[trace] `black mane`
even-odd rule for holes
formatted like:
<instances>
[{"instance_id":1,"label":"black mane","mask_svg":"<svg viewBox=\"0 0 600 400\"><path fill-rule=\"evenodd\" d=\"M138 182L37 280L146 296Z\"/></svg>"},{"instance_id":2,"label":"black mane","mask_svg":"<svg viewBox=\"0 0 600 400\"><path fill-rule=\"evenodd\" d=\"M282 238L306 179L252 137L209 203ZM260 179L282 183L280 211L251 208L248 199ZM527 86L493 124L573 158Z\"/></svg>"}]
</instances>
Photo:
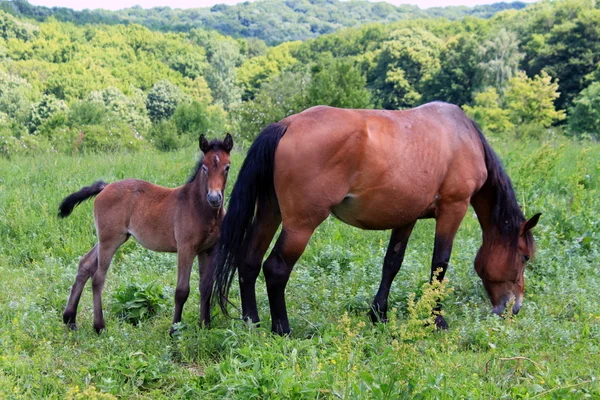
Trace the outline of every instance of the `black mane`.
<instances>
[{"instance_id":1,"label":"black mane","mask_svg":"<svg viewBox=\"0 0 600 400\"><path fill-rule=\"evenodd\" d=\"M217 139L213 139L208 145L207 153L213 151L226 151L224 141ZM190 183L194 181L200 170L202 166L204 158L204 153L197 163L192 173L186 182L186 183Z\"/></svg>"},{"instance_id":2,"label":"black mane","mask_svg":"<svg viewBox=\"0 0 600 400\"><path fill-rule=\"evenodd\" d=\"M491 215L491 223L506 242L510 244L511 248L516 251L521 227L522 223L526 220L518 204L514 190L510 179L504 169L500 160L485 138L478 124L473 121L473 124L477 131L484 148L485 154L485 160L488 176L484 186L492 193L493 199L493 205Z\"/></svg>"}]
</instances>

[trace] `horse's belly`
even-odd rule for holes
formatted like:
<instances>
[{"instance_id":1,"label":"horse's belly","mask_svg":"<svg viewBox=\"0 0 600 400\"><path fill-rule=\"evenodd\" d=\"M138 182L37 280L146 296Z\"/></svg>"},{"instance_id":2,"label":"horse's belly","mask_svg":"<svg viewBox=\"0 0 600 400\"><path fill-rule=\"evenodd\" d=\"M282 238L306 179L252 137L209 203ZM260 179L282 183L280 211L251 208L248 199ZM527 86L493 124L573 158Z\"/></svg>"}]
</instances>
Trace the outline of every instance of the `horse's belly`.
<instances>
[{"instance_id":1,"label":"horse's belly","mask_svg":"<svg viewBox=\"0 0 600 400\"><path fill-rule=\"evenodd\" d=\"M155 232L150 234L142 232L137 232L134 230L130 230L129 233L144 247L150 250L160 252L177 252L177 248L176 244L172 238L166 235Z\"/></svg>"},{"instance_id":2,"label":"horse's belly","mask_svg":"<svg viewBox=\"0 0 600 400\"><path fill-rule=\"evenodd\" d=\"M344 223L363 229L376 230L384 230L396 228L406 225L426 216L432 212L435 205L435 198L432 202L424 197L407 196L399 198L396 196L392 197L380 196L358 196L351 194L347 194L341 203L331 209L332 214Z\"/></svg>"}]
</instances>

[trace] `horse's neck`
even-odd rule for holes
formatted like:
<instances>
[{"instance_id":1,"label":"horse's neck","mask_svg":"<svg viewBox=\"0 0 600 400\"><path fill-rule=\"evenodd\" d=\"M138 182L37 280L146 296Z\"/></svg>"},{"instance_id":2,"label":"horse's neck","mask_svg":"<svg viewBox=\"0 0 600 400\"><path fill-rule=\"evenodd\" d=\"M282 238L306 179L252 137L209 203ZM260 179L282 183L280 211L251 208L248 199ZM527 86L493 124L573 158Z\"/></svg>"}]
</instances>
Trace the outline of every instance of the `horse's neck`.
<instances>
[{"instance_id":1,"label":"horse's neck","mask_svg":"<svg viewBox=\"0 0 600 400\"><path fill-rule=\"evenodd\" d=\"M471 200L471 204L476 212L482 231L483 242L491 239L496 230L492 223L492 214L495 203L495 199L490 188L484 186L484 188L474 195Z\"/></svg>"}]
</instances>

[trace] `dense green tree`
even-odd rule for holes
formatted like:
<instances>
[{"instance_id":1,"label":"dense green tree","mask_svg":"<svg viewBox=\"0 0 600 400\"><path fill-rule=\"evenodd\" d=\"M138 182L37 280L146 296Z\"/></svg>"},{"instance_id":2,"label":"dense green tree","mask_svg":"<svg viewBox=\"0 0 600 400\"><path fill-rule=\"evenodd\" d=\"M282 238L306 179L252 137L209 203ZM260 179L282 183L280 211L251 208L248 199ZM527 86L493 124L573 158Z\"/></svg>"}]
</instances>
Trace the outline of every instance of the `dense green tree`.
<instances>
[{"instance_id":1,"label":"dense green tree","mask_svg":"<svg viewBox=\"0 0 600 400\"><path fill-rule=\"evenodd\" d=\"M497 91L502 92L506 83L517 73L520 63L524 56L519 50L519 42L515 33L502 28L497 32L491 33L492 37L486 40L479 48L479 55L480 61L478 65L479 78L477 84L479 88L491 86L495 87Z\"/></svg>"},{"instance_id":2,"label":"dense green tree","mask_svg":"<svg viewBox=\"0 0 600 400\"><path fill-rule=\"evenodd\" d=\"M207 72L206 77L214 99L221 104L227 110L237 103L241 101L242 90L236 84L236 68L242 59L239 48L230 41L222 41L217 43L210 57L210 67Z\"/></svg>"},{"instance_id":3,"label":"dense green tree","mask_svg":"<svg viewBox=\"0 0 600 400\"><path fill-rule=\"evenodd\" d=\"M574 101L572 106L569 110L568 124L569 130L572 134L584 134L595 138L596 140L600 138L600 82L594 82L580 93Z\"/></svg>"},{"instance_id":4,"label":"dense green tree","mask_svg":"<svg viewBox=\"0 0 600 400\"><path fill-rule=\"evenodd\" d=\"M557 2L544 2L537 6L532 22L526 33L529 38L526 44L528 74L533 75L543 70L549 73L552 77L557 78L561 86L561 94L556 103L558 108L565 109L571 104L573 100L589 83L590 73L597 69L600 62L600 10L594 7L595 2L588 0L570 0Z\"/></svg>"},{"instance_id":5,"label":"dense green tree","mask_svg":"<svg viewBox=\"0 0 600 400\"><path fill-rule=\"evenodd\" d=\"M477 71L478 57L478 43L476 37L468 33L451 37L442 47L439 58L441 61L438 70L433 74L431 78L424 83L423 92L423 98L428 101L435 100L440 100L459 105L471 103L472 93L476 83L475 79Z\"/></svg>"},{"instance_id":6,"label":"dense green tree","mask_svg":"<svg viewBox=\"0 0 600 400\"><path fill-rule=\"evenodd\" d=\"M326 105L345 108L372 108L371 93L365 88L366 80L359 70L355 67L354 63L342 59L340 60L329 60L319 65L314 66L312 70L312 78L309 86L307 92L306 106L321 105Z\"/></svg>"},{"instance_id":7,"label":"dense green tree","mask_svg":"<svg viewBox=\"0 0 600 400\"><path fill-rule=\"evenodd\" d=\"M555 99L559 98L558 83L551 78L548 74L543 71L533 78L528 78L524 72L520 72L514 77L509 80L507 89L504 98L504 102L505 108L509 110L511 120L515 125L526 124L535 124L544 128L547 128L556 122L565 119L565 112L562 110L556 110L554 104Z\"/></svg>"},{"instance_id":8,"label":"dense green tree","mask_svg":"<svg viewBox=\"0 0 600 400\"><path fill-rule=\"evenodd\" d=\"M146 107L150 119L154 122L170 118L175 111L178 105L182 102L184 95L180 89L167 80L163 80L156 83L149 92L146 102Z\"/></svg>"},{"instance_id":9,"label":"dense green tree","mask_svg":"<svg viewBox=\"0 0 600 400\"><path fill-rule=\"evenodd\" d=\"M52 18L65 22L75 22L79 24L123 24L136 23L154 30L181 32L190 30L200 26L219 31L223 34L236 37L256 37L273 44L289 41L306 39L329 33L343 27L351 27L372 22L387 23L411 19L432 17L436 18L459 19L469 15L487 18L502 10L523 8L526 4L521 2L503 3L473 7L442 7L423 9L410 5L395 6L382 2L329 0L325 1L303 0L266 0L255 2L244 2L231 6L220 4L212 7L187 10L160 7L149 9L134 7L114 12L103 10L92 10L76 11L65 8L34 6L23 0L2 0L0 7L17 14L43 21Z\"/></svg>"},{"instance_id":10,"label":"dense green tree","mask_svg":"<svg viewBox=\"0 0 600 400\"><path fill-rule=\"evenodd\" d=\"M32 105L29 118L29 126L30 132L34 133L42 124L59 113L64 113L68 112L68 107L66 103L52 95L44 95L41 100Z\"/></svg>"},{"instance_id":11,"label":"dense green tree","mask_svg":"<svg viewBox=\"0 0 600 400\"><path fill-rule=\"evenodd\" d=\"M379 106L388 109L395 109L416 106L421 102L421 92L424 82L432 78L432 74L440 67L438 58L441 42L436 36L429 32L420 28L409 29L405 28L392 33L389 40L384 44L382 50L377 58L376 65L369 75L374 90L378 99Z\"/></svg>"},{"instance_id":12,"label":"dense green tree","mask_svg":"<svg viewBox=\"0 0 600 400\"><path fill-rule=\"evenodd\" d=\"M465 105L463 108L466 114L471 118L477 122L486 133L499 134L507 132L512 130L514 126L511 121L509 111L502 108L500 97L495 87L490 87L485 90L480 92L476 95L472 106Z\"/></svg>"}]
</instances>

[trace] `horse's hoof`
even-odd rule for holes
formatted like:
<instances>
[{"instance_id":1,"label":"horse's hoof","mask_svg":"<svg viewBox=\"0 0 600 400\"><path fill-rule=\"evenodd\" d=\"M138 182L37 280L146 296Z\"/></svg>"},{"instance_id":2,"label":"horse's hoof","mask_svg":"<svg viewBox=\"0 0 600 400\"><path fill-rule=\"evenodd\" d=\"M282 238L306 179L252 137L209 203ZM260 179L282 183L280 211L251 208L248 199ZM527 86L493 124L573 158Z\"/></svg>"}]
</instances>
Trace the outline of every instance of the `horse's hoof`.
<instances>
[{"instance_id":1,"label":"horse's hoof","mask_svg":"<svg viewBox=\"0 0 600 400\"><path fill-rule=\"evenodd\" d=\"M372 308L369 312L369 316L373 324L377 324L378 322L385 323L388 321L386 313L383 313L375 312Z\"/></svg>"},{"instance_id":2,"label":"horse's hoof","mask_svg":"<svg viewBox=\"0 0 600 400\"><path fill-rule=\"evenodd\" d=\"M289 336L291 332L291 331L289 328L285 329L282 328L281 325L276 325L278 326L272 326L272 333L276 334L280 336Z\"/></svg>"},{"instance_id":3,"label":"horse's hoof","mask_svg":"<svg viewBox=\"0 0 600 400\"><path fill-rule=\"evenodd\" d=\"M104 322L103 324L94 325L94 329L98 335L100 335L102 331L106 329Z\"/></svg>"},{"instance_id":4,"label":"horse's hoof","mask_svg":"<svg viewBox=\"0 0 600 400\"><path fill-rule=\"evenodd\" d=\"M445 320L443 316L439 315L438 314L435 318L435 324L437 329L440 330L448 330L449 328L449 326Z\"/></svg>"},{"instance_id":5,"label":"horse's hoof","mask_svg":"<svg viewBox=\"0 0 600 400\"><path fill-rule=\"evenodd\" d=\"M69 330L73 331L77 331L78 329L77 325L75 324L77 323L71 322L73 323L68 323L66 324Z\"/></svg>"}]
</instances>

